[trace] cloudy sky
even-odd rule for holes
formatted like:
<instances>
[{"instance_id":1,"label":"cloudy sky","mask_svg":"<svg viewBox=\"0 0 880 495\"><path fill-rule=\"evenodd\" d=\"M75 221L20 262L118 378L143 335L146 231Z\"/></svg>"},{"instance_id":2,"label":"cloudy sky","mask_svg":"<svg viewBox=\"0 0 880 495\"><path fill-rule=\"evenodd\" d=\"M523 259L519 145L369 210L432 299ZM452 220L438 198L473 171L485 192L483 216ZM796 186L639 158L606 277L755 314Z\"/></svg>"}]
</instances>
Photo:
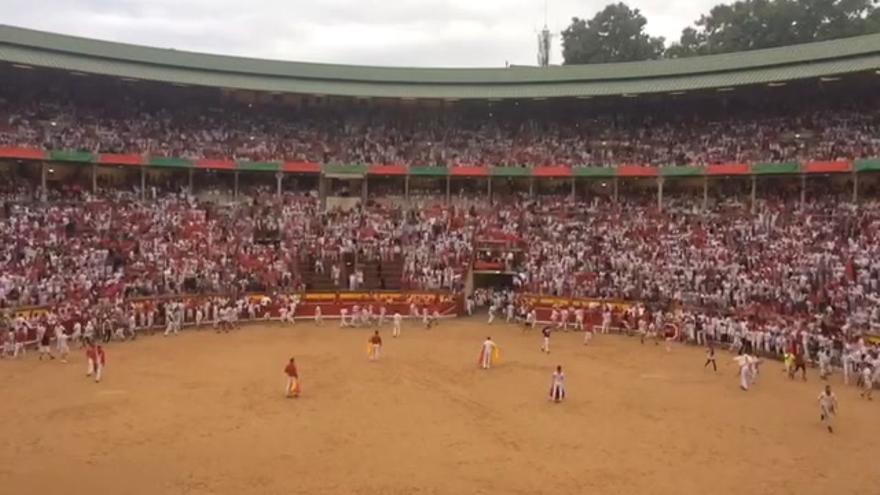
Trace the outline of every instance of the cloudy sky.
<instances>
[{"instance_id":1,"label":"cloudy sky","mask_svg":"<svg viewBox=\"0 0 880 495\"><path fill-rule=\"evenodd\" d=\"M512 64L534 64L536 59L536 32L544 24L544 0L295 0L2 0L2 23L69 34L169 48L289 60L379 65L418 66L503 66L506 61ZM642 11L648 19L647 29L652 34L675 40L683 29L720 0L632 0L629 5ZM548 25L557 34L576 16L588 18L612 0L549 0ZM551 61L558 64L561 60L558 35Z\"/></svg>"}]
</instances>

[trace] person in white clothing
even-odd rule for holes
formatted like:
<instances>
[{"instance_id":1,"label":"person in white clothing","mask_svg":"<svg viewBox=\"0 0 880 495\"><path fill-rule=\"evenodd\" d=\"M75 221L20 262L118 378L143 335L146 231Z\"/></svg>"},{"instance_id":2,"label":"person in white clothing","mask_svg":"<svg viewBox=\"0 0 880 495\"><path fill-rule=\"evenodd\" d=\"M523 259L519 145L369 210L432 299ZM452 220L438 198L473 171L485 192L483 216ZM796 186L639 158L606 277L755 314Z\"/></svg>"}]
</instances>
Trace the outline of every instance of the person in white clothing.
<instances>
[{"instance_id":1,"label":"person in white clothing","mask_svg":"<svg viewBox=\"0 0 880 495\"><path fill-rule=\"evenodd\" d=\"M733 358L739 368L740 388L744 391L748 391L751 381L751 372L752 366L750 358L751 357L741 351L740 354Z\"/></svg>"},{"instance_id":2,"label":"person in white clothing","mask_svg":"<svg viewBox=\"0 0 880 495\"><path fill-rule=\"evenodd\" d=\"M821 379L826 379L831 373L831 357L829 352L825 350L820 350L818 354L819 374Z\"/></svg>"},{"instance_id":3,"label":"person in white clothing","mask_svg":"<svg viewBox=\"0 0 880 495\"><path fill-rule=\"evenodd\" d=\"M524 330L529 329L534 329L536 324L536 309L531 309L528 313L526 318L526 322Z\"/></svg>"},{"instance_id":4,"label":"person in white clothing","mask_svg":"<svg viewBox=\"0 0 880 495\"><path fill-rule=\"evenodd\" d=\"M175 303L168 303L165 314L166 320L166 329L163 335L165 336L174 335L178 335L178 329L176 323L176 316Z\"/></svg>"},{"instance_id":5,"label":"person in white clothing","mask_svg":"<svg viewBox=\"0 0 880 495\"><path fill-rule=\"evenodd\" d=\"M494 363L497 350L497 345L492 341L491 337L487 337L482 345L479 360L479 364L482 369L489 369Z\"/></svg>"},{"instance_id":6,"label":"person in white clothing","mask_svg":"<svg viewBox=\"0 0 880 495\"><path fill-rule=\"evenodd\" d=\"M73 324L73 332L71 336L71 340L75 343L79 343L80 347L83 347L82 336L82 325L79 321Z\"/></svg>"},{"instance_id":7,"label":"person in white clothing","mask_svg":"<svg viewBox=\"0 0 880 495\"><path fill-rule=\"evenodd\" d=\"M556 403L562 402L565 398L565 377L561 366L557 366L552 376L549 398L552 401Z\"/></svg>"},{"instance_id":8,"label":"person in white clothing","mask_svg":"<svg viewBox=\"0 0 880 495\"><path fill-rule=\"evenodd\" d=\"M70 351L68 342L69 336L62 330L56 333L56 339L57 349L60 359L61 363L67 363L67 357Z\"/></svg>"},{"instance_id":9,"label":"person in white clothing","mask_svg":"<svg viewBox=\"0 0 880 495\"><path fill-rule=\"evenodd\" d=\"M368 356L370 361L377 361L380 357L381 353L382 341L378 331L377 329L368 341Z\"/></svg>"},{"instance_id":10,"label":"person in white clothing","mask_svg":"<svg viewBox=\"0 0 880 495\"><path fill-rule=\"evenodd\" d=\"M89 319L86 323L82 342L84 344L88 341L92 341L95 337L95 325L93 320Z\"/></svg>"},{"instance_id":11,"label":"person in white clothing","mask_svg":"<svg viewBox=\"0 0 880 495\"><path fill-rule=\"evenodd\" d=\"M550 350L549 348L550 342L550 336L552 332L553 326L546 326L542 328L542 334L543 338L542 342L541 351L549 354Z\"/></svg>"},{"instance_id":12,"label":"person in white clothing","mask_svg":"<svg viewBox=\"0 0 880 495\"><path fill-rule=\"evenodd\" d=\"M841 358L842 362L842 367L844 382L847 385L849 385L850 378L849 377L853 370L854 360L854 355L850 350L848 345L844 350Z\"/></svg>"},{"instance_id":13,"label":"person in white clothing","mask_svg":"<svg viewBox=\"0 0 880 495\"><path fill-rule=\"evenodd\" d=\"M359 305L353 305L351 313L351 326L355 326L357 327L361 326L361 309Z\"/></svg>"},{"instance_id":14,"label":"person in white clothing","mask_svg":"<svg viewBox=\"0 0 880 495\"><path fill-rule=\"evenodd\" d=\"M382 304L379 309L378 322L378 326L383 326L385 323L385 319L387 311L385 304Z\"/></svg>"},{"instance_id":15,"label":"person in white clothing","mask_svg":"<svg viewBox=\"0 0 880 495\"><path fill-rule=\"evenodd\" d=\"M320 326L322 323L322 312L321 307L320 305L316 305L314 313L314 320L316 325Z\"/></svg>"},{"instance_id":16,"label":"person in white clothing","mask_svg":"<svg viewBox=\"0 0 880 495\"><path fill-rule=\"evenodd\" d=\"M495 319L497 309L494 303L490 305L488 312L488 324L492 324Z\"/></svg>"},{"instance_id":17,"label":"person in white clothing","mask_svg":"<svg viewBox=\"0 0 880 495\"><path fill-rule=\"evenodd\" d=\"M346 308L341 308L340 311L340 327L348 327L350 326L350 322L348 316L348 309Z\"/></svg>"},{"instance_id":18,"label":"person in white clothing","mask_svg":"<svg viewBox=\"0 0 880 495\"><path fill-rule=\"evenodd\" d=\"M560 312L560 318L558 328L562 330L567 330L568 321L569 317L569 309L563 308Z\"/></svg>"},{"instance_id":19,"label":"person in white clothing","mask_svg":"<svg viewBox=\"0 0 880 495\"><path fill-rule=\"evenodd\" d=\"M300 296L294 296L288 306L288 313L290 320L290 324L295 324L298 307L300 300Z\"/></svg>"},{"instance_id":20,"label":"person in white clothing","mask_svg":"<svg viewBox=\"0 0 880 495\"><path fill-rule=\"evenodd\" d=\"M611 310L606 307L602 314L602 322L601 331L604 335L608 333L611 325L612 315Z\"/></svg>"},{"instance_id":21,"label":"person in white clothing","mask_svg":"<svg viewBox=\"0 0 880 495\"><path fill-rule=\"evenodd\" d=\"M510 323L513 322L514 318L514 306L512 303L508 303L506 309L506 323Z\"/></svg>"},{"instance_id":22,"label":"person in white clothing","mask_svg":"<svg viewBox=\"0 0 880 495\"><path fill-rule=\"evenodd\" d=\"M584 322L584 309L579 307L574 311L575 317L575 329L578 331L585 331Z\"/></svg>"},{"instance_id":23,"label":"person in white clothing","mask_svg":"<svg viewBox=\"0 0 880 495\"><path fill-rule=\"evenodd\" d=\"M392 318L393 322L393 326L392 335L394 339L400 336L401 330L402 320L402 316L399 312L395 312Z\"/></svg>"},{"instance_id":24,"label":"person in white clothing","mask_svg":"<svg viewBox=\"0 0 880 495\"><path fill-rule=\"evenodd\" d=\"M827 428L829 433L833 433L833 421L838 409L837 399L835 395L831 390L831 385L826 385L824 389L820 394L818 398L818 402L820 407L820 419Z\"/></svg>"},{"instance_id":25,"label":"person in white clothing","mask_svg":"<svg viewBox=\"0 0 880 495\"><path fill-rule=\"evenodd\" d=\"M862 390L860 396L869 400L872 400L873 382L873 374L870 366L864 365L861 372L862 378Z\"/></svg>"}]
</instances>

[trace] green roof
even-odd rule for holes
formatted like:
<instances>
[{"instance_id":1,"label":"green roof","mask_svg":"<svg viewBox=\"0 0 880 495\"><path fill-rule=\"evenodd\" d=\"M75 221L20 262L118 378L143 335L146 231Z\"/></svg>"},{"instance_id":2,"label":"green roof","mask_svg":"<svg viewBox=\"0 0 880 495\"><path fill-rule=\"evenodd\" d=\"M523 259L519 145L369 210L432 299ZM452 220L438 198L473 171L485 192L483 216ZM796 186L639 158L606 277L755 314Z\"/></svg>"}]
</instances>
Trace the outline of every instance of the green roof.
<instances>
[{"instance_id":1,"label":"green roof","mask_svg":"<svg viewBox=\"0 0 880 495\"><path fill-rule=\"evenodd\" d=\"M247 90L364 97L440 98L543 98L655 93L707 89L836 75L880 69L880 34L784 47L718 55L669 60L540 68L534 67L488 68L398 68L277 61L198 53L95 40L0 25L0 61L95 74L191 85L212 86Z\"/></svg>"}]
</instances>

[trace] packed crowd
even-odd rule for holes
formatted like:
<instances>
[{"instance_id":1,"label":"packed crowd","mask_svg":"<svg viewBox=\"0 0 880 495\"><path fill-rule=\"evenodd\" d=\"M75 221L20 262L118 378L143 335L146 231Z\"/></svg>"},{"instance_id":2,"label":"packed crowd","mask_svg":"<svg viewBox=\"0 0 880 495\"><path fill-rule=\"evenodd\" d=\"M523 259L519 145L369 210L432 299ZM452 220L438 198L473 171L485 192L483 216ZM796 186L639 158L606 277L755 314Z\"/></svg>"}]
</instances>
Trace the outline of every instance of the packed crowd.
<instances>
[{"instance_id":1,"label":"packed crowd","mask_svg":"<svg viewBox=\"0 0 880 495\"><path fill-rule=\"evenodd\" d=\"M880 154L880 129L874 103L861 101L856 107L839 106L799 112L726 111L718 116L662 112L650 116L567 111L536 113L484 109L437 113L385 108L279 108L227 103L222 109L176 103L172 106L152 105L123 94L111 105L83 105L74 95L21 93L13 90L0 94L4 102L0 118L0 145L109 153L147 153L155 156L303 161L334 164L481 165L489 164L509 166L649 164L653 165L733 163L873 157Z\"/></svg>"},{"instance_id":2,"label":"packed crowd","mask_svg":"<svg viewBox=\"0 0 880 495\"><path fill-rule=\"evenodd\" d=\"M322 211L314 194L252 195L235 202L221 204L201 201L186 192L167 192L141 202L134 193L107 191L98 194L82 193L76 200L19 203L8 202L0 230L0 307L47 305L63 303L93 304L100 300L177 294L294 291L303 288L303 270L330 273L337 288L354 289L364 281L344 279L358 270L342 271L345 263L403 258L405 286L414 289L458 289L470 255L467 234L448 230L449 210L423 211L384 207Z\"/></svg>"},{"instance_id":3,"label":"packed crowd","mask_svg":"<svg viewBox=\"0 0 880 495\"><path fill-rule=\"evenodd\" d=\"M516 281L522 289L536 293L646 301L664 306L696 307L711 312L777 316L800 319L820 314L828 327L880 333L880 202L863 202L856 210L850 203L819 199L800 208L796 202L765 200L753 211L737 203L720 203L703 212L692 203L669 201L662 211L641 203L579 203L566 200L512 203L481 216L481 228L514 239L512 245L527 252Z\"/></svg>"},{"instance_id":4,"label":"packed crowd","mask_svg":"<svg viewBox=\"0 0 880 495\"><path fill-rule=\"evenodd\" d=\"M82 192L76 201L7 203L5 218L0 224L0 306L52 305L61 302L191 293L291 291L303 288L303 270L330 274L337 288L358 288L363 282L361 272L341 269L346 262L401 259L404 289L461 289L471 262L501 267L518 272L515 281L521 289L537 293L649 301L654 303L795 317L825 313L839 326L880 332L880 202L866 201L857 210L848 203L820 197L802 207L787 200L762 200L754 211L734 202L718 202L706 212L687 201L668 200L662 212L650 202L573 202L566 197L520 198L499 204L477 198L449 205L421 200L406 207L374 201L367 207L321 212L315 194L253 194L228 205L203 202L186 192L164 192L142 202L129 192L105 191L96 195ZM485 243L502 248L476 252Z\"/></svg>"}]
</instances>

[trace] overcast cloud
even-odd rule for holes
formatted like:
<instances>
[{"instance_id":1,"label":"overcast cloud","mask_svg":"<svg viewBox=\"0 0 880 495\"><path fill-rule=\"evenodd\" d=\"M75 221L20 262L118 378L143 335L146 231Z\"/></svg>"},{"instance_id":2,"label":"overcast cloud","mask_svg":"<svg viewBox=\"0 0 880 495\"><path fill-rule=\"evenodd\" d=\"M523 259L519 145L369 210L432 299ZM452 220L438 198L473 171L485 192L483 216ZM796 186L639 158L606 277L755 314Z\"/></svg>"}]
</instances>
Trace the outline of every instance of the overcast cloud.
<instances>
[{"instance_id":1,"label":"overcast cloud","mask_svg":"<svg viewBox=\"0 0 880 495\"><path fill-rule=\"evenodd\" d=\"M168 48L287 60L378 65L417 66L503 66L506 62L534 66L536 59L536 34L544 22L544 1L538 0L314 0L1 0L2 23L61 33ZM630 2L630 6L641 10L648 19L647 29L653 35L677 41L681 30L711 8L719 0L643 0ZM548 25L555 34L552 63L561 63L559 32L567 26L573 16L589 18L612 0L549 0Z\"/></svg>"}]
</instances>

